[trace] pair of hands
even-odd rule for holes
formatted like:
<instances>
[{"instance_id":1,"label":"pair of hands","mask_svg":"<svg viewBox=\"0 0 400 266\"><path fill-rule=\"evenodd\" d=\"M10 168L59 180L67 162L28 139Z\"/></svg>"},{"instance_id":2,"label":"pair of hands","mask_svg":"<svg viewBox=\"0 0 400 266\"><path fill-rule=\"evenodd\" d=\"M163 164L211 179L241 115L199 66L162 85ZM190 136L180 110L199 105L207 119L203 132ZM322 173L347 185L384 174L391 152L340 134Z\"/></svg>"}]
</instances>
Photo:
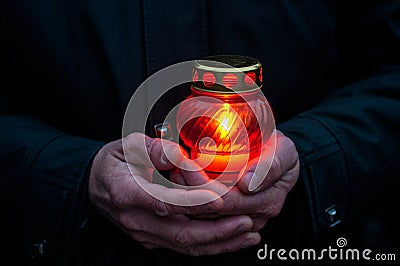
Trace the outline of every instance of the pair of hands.
<instances>
[{"instance_id":1,"label":"pair of hands","mask_svg":"<svg viewBox=\"0 0 400 266\"><path fill-rule=\"evenodd\" d=\"M261 184L253 191L249 191L249 184L254 175L256 164L250 164L244 172L238 184L220 198L217 192L224 185L218 182L209 182L207 175L190 160L183 156L178 144L159 139L153 139L135 132L122 140L115 141L105 145L94 158L89 179L89 197L92 204L118 227L147 248L168 248L191 256L207 255L231 252L257 244L260 240L259 232L271 217L278 215L289 192L297 181L299 173L299 163L297 151L292 141L277 129L276 136L276 149L269 172ZM207 189L188 190L176 188L168 188L158 184L152 183L153 167L159 170L171 170L171 180L182 185L195 185L211 183ZM146 191L151 191L153 195L159 195L174 202L182 200L190 206L171 205L152 196ZM259 159L261 163L271 157L269 153L263 152ZM193 172L181 169L197 169ZM128 153L124 155L123 145ZM195 202L209 202L199 205ZM168 158L173 158L175 165Z\"/></svg>"}]
</instances>

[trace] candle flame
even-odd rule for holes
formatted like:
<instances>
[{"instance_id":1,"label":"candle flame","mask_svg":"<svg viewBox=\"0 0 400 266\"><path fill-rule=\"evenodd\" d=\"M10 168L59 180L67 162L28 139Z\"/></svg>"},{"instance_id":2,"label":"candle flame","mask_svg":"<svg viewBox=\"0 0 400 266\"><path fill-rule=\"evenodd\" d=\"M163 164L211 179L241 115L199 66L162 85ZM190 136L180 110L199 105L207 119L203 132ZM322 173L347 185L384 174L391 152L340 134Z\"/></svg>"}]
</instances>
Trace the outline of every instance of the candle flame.
<instances>
[{"instance_id":1,"label":"candle flame","mask_svg":"<svg viewBox=\"0 0 400 266\"><path fill-rule=\"evenodd\" d=\"M233 147L234 139L237 134L235 134L240 126L236 124L240 118L236 112L232 108L229 103L224 103L221 109L216 112L213 116L210 122L212 123L216 123L215 131L212 137L213 141L208 141L204 147L206 150L218 152L231 152Z\"/></svg>"},{"instance_id":2,"label":"candle flame","mask_svg":"<svg viewBox=\"0 0 400 266\"><path fill-rule=\"evenodd\" d=\"M223 107L220 111L215 114L213 118L217 121L219 122L219 124L216 130L220 135L220 139L224 139L228 137L229 137L231 130L233 126L233 122L235 121L235 112L232 112L228 103L224 103Z\"/></svg>"}]
</instances>

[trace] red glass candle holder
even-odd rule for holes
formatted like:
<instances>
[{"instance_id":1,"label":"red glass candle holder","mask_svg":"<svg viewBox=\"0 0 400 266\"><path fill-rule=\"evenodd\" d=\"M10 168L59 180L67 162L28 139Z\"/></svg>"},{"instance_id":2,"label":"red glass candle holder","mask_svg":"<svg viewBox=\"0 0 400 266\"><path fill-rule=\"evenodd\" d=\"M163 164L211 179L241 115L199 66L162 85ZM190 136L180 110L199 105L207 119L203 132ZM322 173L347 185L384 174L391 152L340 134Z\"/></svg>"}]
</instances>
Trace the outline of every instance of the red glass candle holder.
<instances>
[{"instance_id":1,"label":"red glass candle holder","mask_svg":"<svg viewBox=\"0 0 400 266\"><path fill-rule=\"evenodd\" d=\"M177 116L177 125L180 138L190 151L190 157L200 165L210 177L225 183L236 183L242 168L252 159L259 156L263 145L271 135L275 125L270 107L261 90L262 86L262 67L260 61L248 57L232 55L210 56L196 62L193 72L193 81L191 85L192 94L179 106Z\"/></svg>"}]
</instances>

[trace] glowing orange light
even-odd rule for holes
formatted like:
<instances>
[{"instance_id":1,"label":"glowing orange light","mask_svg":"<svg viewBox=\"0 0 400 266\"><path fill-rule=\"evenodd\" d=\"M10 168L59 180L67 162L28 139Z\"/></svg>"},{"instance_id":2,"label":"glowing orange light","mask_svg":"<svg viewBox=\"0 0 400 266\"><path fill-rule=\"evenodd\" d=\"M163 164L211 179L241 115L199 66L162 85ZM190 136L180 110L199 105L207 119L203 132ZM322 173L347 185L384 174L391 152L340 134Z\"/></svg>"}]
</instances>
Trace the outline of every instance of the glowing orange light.
<instances>
[{"instance_id":1,"label":"glowing orange light","mask_svg":"<svg viewBox=\"0 0 400 266\"><path fill-rule=\"evenodd\" d=\"M256 116L250 107L248 102L244 101L239 94L228 95L220 94L218 96L220 101L213 102L197 101L197 97L190 96L191 102L187 104L183 104L178 111L178 126L181 126L180 132L180 136L184 143L190 148L191 158L196 160L204 169L209 176L227 182L229 181L234 182L238 177L240 171L250 159L259 156L262 138L261 131ZM262 107L265 102L258 92L248 92L248 98L252 99L254 104ZM195 96L207 96L212 95L216 98L215 93L202 91L197 91L193 90ZM191 116L195 118L187 118Z\"/></svg>"},{"instance_id":2,"label":"glowing orange light","mask_svg":"<svg viewBox=\"0 0 400 266\"><path fill-rule=\"evenodd\" d=\"M236 55L218 55L205 57L205 60L196 61L194 67L193 82L191 86L192 94L179 106L177 114L177 127L180 138L190 154L191 159L200 165L210 177L227 183L231 182L235 183L241 170L249 161L260 155L261 148L266 139L271 135L274 128L274 121L269 105L262 92L262 77L261 62L251 57Z\"/></svg>"}]
</instances>

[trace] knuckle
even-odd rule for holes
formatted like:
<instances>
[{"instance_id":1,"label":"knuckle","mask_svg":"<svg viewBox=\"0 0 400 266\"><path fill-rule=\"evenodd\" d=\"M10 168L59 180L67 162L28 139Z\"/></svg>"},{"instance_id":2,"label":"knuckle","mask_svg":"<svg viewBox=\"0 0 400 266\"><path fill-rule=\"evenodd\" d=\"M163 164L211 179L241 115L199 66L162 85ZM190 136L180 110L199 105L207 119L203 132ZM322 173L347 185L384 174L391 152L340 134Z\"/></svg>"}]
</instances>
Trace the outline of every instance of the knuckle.
<instances>
[{"instance_id":1,"label":"knuckle","mask_svg":"<svg viewBox=\"0 0 400 266\"><path fill-rule=\"evenodd\" d=\"M176 235L175 240L176 244L181 247L190 248L192 245L193 244L191 236L188 230L183 229Z\"/></svg>"},{"instance_id":2,"label":"knuckle","mask_svg":"<svg viewBox=\"0 0 400 266\"><path fill-rule=\"evenodd\" d=\"M213 237L213 238L215 242L219 242L225 239L224 236L224 235L221 230L217 230Z\"/></svg>"},{"instance_id":3,"label":"knuckle","mask_svg":"<svg viewBox=\"0 0 400 266\"><path fill-rule=\"evenodd\" d=\"M235 205L241 206L242 201L242 197L238 197L234 199L229 199L224 202L224 209L229 212L231 211L235 211L237 209ZM239 201L239 202L237 205L235 202L235 201Z\"/></svg>"},{"instance_id":4,"label":"knuckle","mask_svg":"<svg viewBox=\"0 0 400 266\"><path fill-rule=\"evenodd\" d=\"M272 164L272 168L271 170L278 172L279 172L279 169L280 171L283 165L282 157L281 159L279 156L275 156L273 161Z\"/></svg>"},{"instance_id":5,"label":"knuckle","mask_svg":"<svg viewBox=\"0 0 400 266\"><path fill-rule=\"evenodd\" d=\"M260 207L261 211L260 216L265 217L269 218L278 216L280 213L284 203L286 195L287 194L278 189L277 191L276 189L274 190L269 191L268 196L264 201L263 207L261 209Z\"/></svg>"},{"instance_id":6,"label":"knuckle","mask_svg":"<svg viewBox=\"0 0 400 266\"><path fill-rule=\"evenodd\" d=\"M153 148L157 142L158 140L151 138L145 138L145 143L146 149L148 153L148 154L152 154L151 153L153 149Z\"/></svg>"},{"instance_id":7,"label":"knuckle","mask_svg":"<svg viewBox=\"0 0 400 266\"><path fill-rule=\"evenodd\" d=\"M132 132L134 133L129 134L126 138L130 139L131 138L136 138L141 136L143 134L136 132Z\"/></svg>"},{"instance_id":8,"label":"knuckle","mask_svg":"<svg viewBox=\"0 0 400 266\"><path fill-rule=\"evenodd\" d=\"M280 208L277 207L276 204L272 204L267 206L263 209L263 214L267 217L274 217L278 216L280 212Z\"/></svg>"},{"instance_id":9,"label":"knuckle","mask_svg":"<svg viewBox=\"0 0 400 266\"><path fill-rule=\"evenodd\" d=\"M149 202L150 209L157 215L160 216L165 216L169 215L169 210L166 203L160 200L158 200L150 199Z\"/></svg>"},{"instance_id":10,"label":"knuckle","mask_svg":"<svg viewBox=\"0 0 400 266\"><path fill-rule=\"evenodd\" d=\"M220 253L227 253L232 251L233 249L233 247L229 244L225 244L227 245L223 245L220 250Z\"/></svg>"},{"instance_id":11,"label":"knuckle","mask_svg":"<svg viewBox=\"0 0 400 266\"><path fill-rule=\"evenodd\" d=\"M191 205L191 201L185 198L183 201L186 204L181 208L175 209L179 211L181 213L192 215L198 216L196 215L202 215L208 213L207 206L206 204L200 205ZM184 197L187 197L185 194Z\"/></svg>"},{"instance_id":12,"label":"knuckle","mask_svg":"<svg viewBox=\"0 0 400 266\"><path fill-rule=\"evenodd\" d=\"M134 229L132 225L133 225L131 220L129 216L123 213L121 213L116 217L118 221L119 224L124 228L130 230Z\"/></svg>"},{"instance_id":13,"label":"knuckle","mask_svg":"<svg viewBox=\"0 0 400 266\"><path fill-rule=\"evenodd\" d=\"M207 209L205 205L200 205L196 206L187 206L185 207L188 213L192 215L201 215L207 213L208 213Z\"/></svg>"}]
</instances>

